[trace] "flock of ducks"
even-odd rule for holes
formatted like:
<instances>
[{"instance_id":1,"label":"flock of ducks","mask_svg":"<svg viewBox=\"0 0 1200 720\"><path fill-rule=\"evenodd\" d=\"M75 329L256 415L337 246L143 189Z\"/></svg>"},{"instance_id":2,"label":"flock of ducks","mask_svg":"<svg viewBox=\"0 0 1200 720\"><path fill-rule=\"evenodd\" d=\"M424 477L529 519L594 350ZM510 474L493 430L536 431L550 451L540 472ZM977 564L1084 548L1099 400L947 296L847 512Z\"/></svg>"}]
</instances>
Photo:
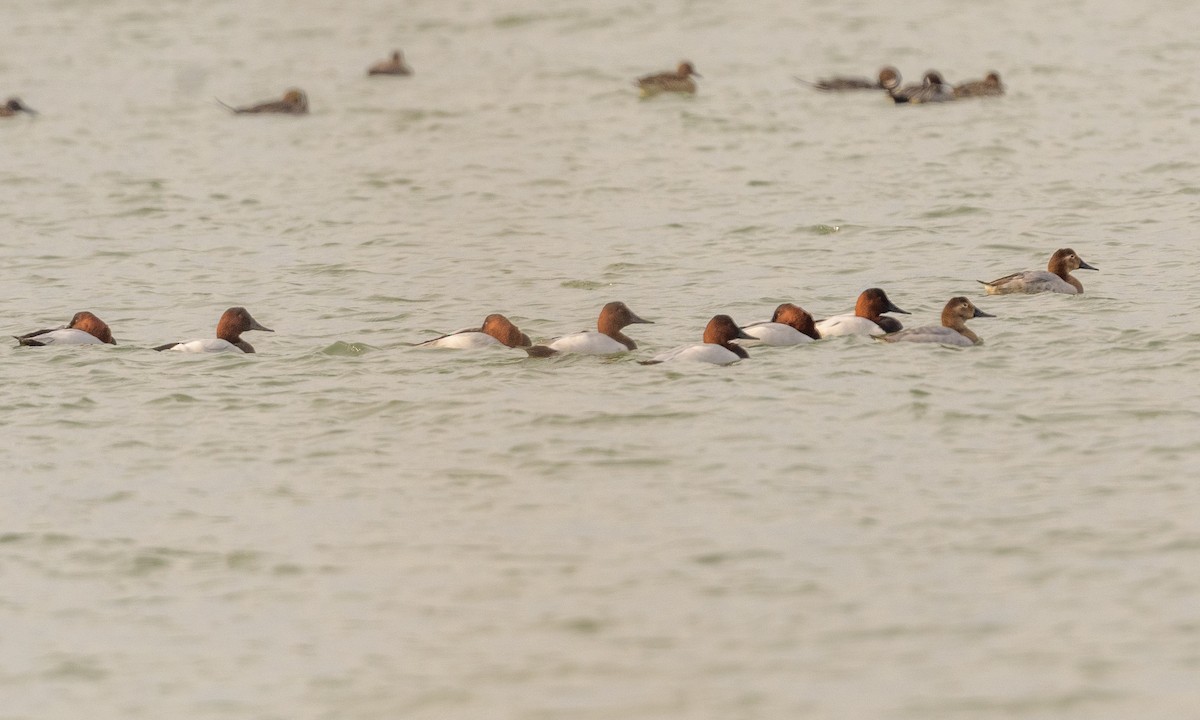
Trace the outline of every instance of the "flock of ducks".
<instances>
[{"instance_id":1,"label":"flock of ducks","mask_svg":"<svg viewBox=\"0 0 1200 720\"><path fill-rule=\"evenodd\" d=\"M883 90L896 104L915 104L943 102L966 98L1004 95L1005 89L997 72L990 72L984 79L949 85L938 71L930 70L925 74L921 83L902 86L900 73L892 66L881 68L875 81L862 77L839 76L812 81L796 79L819 90L836 92L870 90ZM633 81L643 97L651 97L665 93L696 94L697 86L693 78L702 78L690 61L680 61L676 70L645 75ZM302 89L291 88L279 99L242 106L232 106L218 99L218 103L236 114L307 114L309 110L308 97ZM407 76L413 73L400 50L394 50L390 58L371 65L367 71L367 76ZM0 106L0 117L11 117L23 112L32 115L38 114L13 96Z\"/></svg>"},{"instance_id":2,"label":"flock of ducks","mask_svg":"<svg viewBox=\"0 0 1200 720\"><path fill-rule=\"evenodd\" d=\"M639 362L646 364L693 362L727 365L749 357L745 345L792 346L838 336L870 336L887 343L913 342L969 347L982 341L966 324L969 319L994 316L979 309L965 296L952 297L943 307L939 324L906 329L888 313L910 314L893 303L881 288L868 288L858 296L853 314L839 315L815 322L811 314L792 302L777 306L770 321L740 326L727 314L715 315L703 331L702 342L682 346ZM654 323L633 312L624 302L614 301L602 307L594 330L581 331L536 344L503 314L489 314L479 328L469 328L415 344L423 348L474 349L494 347L521 349L531 357L541 358L568 354L613 355L637 350L637 342L622 332L631 325ZM1014 273L983 284L988 295L1046 293L1082 294L1083 286L1071 273L1077 269L1097 270L1068 248L1055 251L1045 271L1034 270ZM189 353L255 353L254 348L240 337L246 331L274 331L258 323L244 307L231 307L221 315L214 338L168 343L152 349ZM77 312L67 325L15 336L21 346L116 344L109 326L91 312Z\"/></svg>"}]
</instances>

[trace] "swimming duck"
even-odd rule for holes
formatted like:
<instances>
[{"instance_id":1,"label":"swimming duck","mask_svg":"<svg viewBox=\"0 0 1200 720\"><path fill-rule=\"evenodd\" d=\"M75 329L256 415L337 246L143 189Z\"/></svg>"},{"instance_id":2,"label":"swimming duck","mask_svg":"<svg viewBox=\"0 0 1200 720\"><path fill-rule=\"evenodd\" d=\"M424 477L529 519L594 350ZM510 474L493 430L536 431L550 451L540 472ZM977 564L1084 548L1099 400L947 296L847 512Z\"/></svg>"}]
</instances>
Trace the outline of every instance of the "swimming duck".
<instances>
[{"instance_id":1,"label":"swimming duck","mask_svg":"<svg viewBox=\"0 0 1200 720\"><path fill-rule=\"evenodd\" d=\"M710 320L705 329L702 343L686 345L657 355L653 359L639 362L646 365L680 361L693 362L701 362L719 365L727 365L749 357L748 351L732 341L739 339L753 339L746 333L727 315L717 315Z\"/></svg>"},{"instance_id":2,"label":"swimming duck","mask_svg":"<svg viewBox=\"0 0 1200 720\"><path fill-rule=\"evenodd\" d=\"M605 304L598 317L596 331L582 331L557 338L544 345L536 345L526 349L531 357L546 357L558 353L570 353L600 355L608 355L626 352L637 348L635 341L621 333L622 329L631 324L653 324L652 322L641 318L631 311L623 302L616 301Z\"/></svg>"},{"instance_id":3,"label":"swimming duck","mask_svg":"<svg viewBox=\"0 0 1200 720\"><path fill-rule=\"evenodd\" d=\"M978 281L985 286L987 294L992 295L1000 294L1053 292L1067 294L1083 294L1083 287L1080 281L1071 275L1071 271L1078 269L1099 270L1084 261L1071 248L1064 248L1056 251L1050 259L1046 271L1027 271L1015 273L999 278L990 282Z\"/></svg>"},{"instance_id":4,"label":"swimming duck","mask_svg":"<svg viewBox=\"0 0 1200 720\"><path fill-rule=\"evenodd\" d=\"M891 319L884 320L880 314L888 312L910 314L893 304L881 288L869 288L861 293L856 302L854 314L847 314L830 317L816 323L816 328L821 338L849 335L867 335L876 336L903 329L898 320ZM885 322L891 330L881 326L881 321Z\"/></svg>"},{"instance_id":5,"label":"swimming duck","mask_svg":"<svg viewBox=\"0 0 1200 720\"><path fill-rule=\"evenodd\" d=\"M776 308L771 321L754 323L742 327L743 332L767 346L787 346L808 343L820 338L811 315L800 307L790 303L783 303Z\"/></svg>"},{"instance_id":6,"label":"swimming duck","mask_svg":"<svg viewBox=\"0 0 1200 720\"><path fill-rule=\"evenodd\" d=\"M240 338L241 333L252 330L275 332L256 321L244 307L231 307L223 313L217 326L216 337L166 344L153 348L157 351L167 350L194 353L215 353L224 352L255 353L254 347Z\"/></svg>"},{"instance_id":7,"label":"swimming duck","mask_svg":"<svg viewBox=\"0 0 1200 720\"><path fill-rule=\"evenodd\" d=\"M73 345L90 344L116 344L109 327L106 323L90 312L82 311L76 313L68 324L59 328L39 330L15 337L21 346Z\"/></svg>"},{"instance_id":8,"label":"swimming duck","mask_svg":"<svg viewBox=\"0 0 1200 720\"><path fill-rule=\"evenodd\" d=\"M406 76L412 74L412 70L405 62L401 51L395 50L392 54L390 59L378 62L372 65L368 70L368 75L387 75Z\"/></svg>"},{"instance_id":9,"label":"swimming duck","mask_svg":"<svg viewBox=\"0 0 1200 720\"><path fill-rule=\"evenodd\" d=\"M958 296L949 300L941 313L941 326L922 326L883 336L878 339L888 342L919 342L961 346L970 346L983 342L976 334L966 327L966 320L977 317L995 317L980 310L966 297Z\"/></svg>"},{"instance_id":10,"label":"swimming duck","mask_svg":"<svg viewBox=\"0 0 1200 720\"><path fill-rule=\"evenodd\" d=\"M417 344L421 347L468 349L503 346L511 348L532 346L531 340L523 333L507 318L501 314L490 314L484 320L480 328L465 329Z\"/></svg>"},{"instance_id":11,"label":"swimming duck","mask_svg":"<svg viewBox=\"0 0 1200 720\"><path fill-rule=\"evenodd\" d=\"M220 104L237 114L271 113L280 114L308 114L308 103L306 94L301 90L293 88L288 90L281 100L266 102L249 106L233 107L219 100Z\"/></svg>"},{"instance_id":12,"label":"swimming duck","mask_svg":"<svg viewBox=\"0 0 1200 720\"><path fill-rule=\"evenodd\" d=\"M955 99L953 88L945 82L939 72L932 70L926 73L920 85L911 85L889 92L895 104L915 104L951 101Z\"/></svg>"},{"instance_id":13,"label":"swimming duck","mask_svg":"<svg viewBox=\"0 0 1200 720\"><path fill-rule=\"evenodd\" d=\"M982 80L970 81L954 86L953 93L956 98L971 97L1000 96L1005 94L1005 89L997 72L991 72Z\"/></svg>"},{"instance_id":14,"label":"swimming duck","mask_svg":"<svg viewBox=\"0 0 1200 720\"><path fill-rule=\"evenodd\" d=\"M649 97L666 92L695 94L697 87L692 77L702 77L695 70L692 64L687 61L681 61L676 71L672 72L665 72L643 76L635 80L635 86L639 88L642 97Z\"/></svg>"},{"instance_id":15,"label":"swimming duck","mask_svg":"<svg viewBox=\"0 0 1200 720\"><path fill-rule=\"evenodd\" d=\"M888 66L880 69L877 80L873 81L867 78L859 77L846 77L842 76L820 79L815 82L810 82L796 77L800 82L810 85L818 90L829 91L880 90L890 91L899 87L901 79L899 71L893 67Z\"/></svg>"},{"instance_id":16,"label":"swimming duck","mask_svg":"<svg viewBox=\"0 0 1200 720\"><path fill-rule=\"evenodd\" d=\"M38 113L24 104L18 97L11 97L6 100L4 104L0 106L0 117L11 117L16 115L22 111L30 115L37 115Z\"/></svg>"}]
</instances>

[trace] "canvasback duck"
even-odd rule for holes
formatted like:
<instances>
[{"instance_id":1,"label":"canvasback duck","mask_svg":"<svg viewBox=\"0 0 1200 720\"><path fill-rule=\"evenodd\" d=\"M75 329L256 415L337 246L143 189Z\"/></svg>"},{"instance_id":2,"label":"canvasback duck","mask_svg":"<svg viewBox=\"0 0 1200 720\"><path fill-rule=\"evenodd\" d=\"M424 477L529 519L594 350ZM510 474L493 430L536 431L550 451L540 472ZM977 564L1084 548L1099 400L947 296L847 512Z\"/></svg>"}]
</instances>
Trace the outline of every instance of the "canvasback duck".
<instances>
[{"instance_id":1,"label":"canvasback duck","mask_svg":"<svg viewBox=\"0 0 1200 720\"><path fill-rule=\"evenodd\" d=\"M254 347L240 338L241 333L252 330L275 332L256 321L244 307L233 307L226 310L222 315L217 326L216 337L166 344L153 348L157 351L167 350L192 353L218 353L222 352L255 353Z\"/></svg>"},{"instance_id":2,"label":"canvasback duck","mask_svg":"<svg viewBox=\"0 0 1200 720\"><path fill-rule=\"evenodd\" d=\"M1005 88L1002 83L999 74L993 71L988 73L986 77L982 80L970 81L954 86L953 93L956 98L973 97L1001 96L1005 94Z\"/></svg>"},{"instance_id":3,"label":"canvasback duck","mask_svg":"<svg viewBox=\"0 0 1200 720\"><path fill-rule=\"evenodd\" d=\"M944 80L939 72L932 70L926 73L920 85L911 85L889 92L895 104L919 104L951 101L955 99L953 88Z\"/></svg>"},{"instance_id":4,"label":"canvasback duck","mask_svg":"<svg viewBox=\"0 0 1200 720\"><path fill-rule=\"evenodd\" d=\"M368 70L368 76L379 75L407 76L412 74L412 70L406 63L400 50L395 50L392 54L390 59L378 62L372 65Z\"/></svg>"},{"instance_id":5,"label":"canvasback duck","mask_svg":"<svg viewBox=\"0 0 1200 720\"><path fill-rule=\"evenodd\" d=\"M1051 292L1067 294L1083 294L1083 287L1080 281L1071 275L1071 271L1078 269L1099 270L1084 261L1071 248L1064 248L1056 251L1051 257L1046 271L1026 271L1011 274L989 282L981 281L989 295L1022 293L1030 294L1045 292Z\"/></svg>"},{"instance_id":6,"label":"canvasback duck","mask_svg":"<svg viewBox=\"0 0 1200 720\"><path fill-rule=\"evenodd\" d=\"M280 114L308 114L308 103L306 94L301 90L293 88L287 91L281 100L265 102L249 106L233 107L219 100L220 104L237 114L271 113Z\"/></svg>"},{"instance_id":7,"label":"canvasback duck","mask_svg":"<svg viewBox=\"0 0 1200 720\"><path fill-rule=\"evenodd\" d=\"M599 314L596 331L582 331L557 338L546 344L526 348L531 357L546 357L559 353L569 353L599 355L608 355L626 352L637 348L635 341L620 332L625 327L632 324L653 324L653 322L641 318L631 311L623 302L615 301L605 305Z\"/></svg>"},{"instance_id":8,"label":"canvasback duck","mask_svg":"<svg viewBox=\"0 0 1200 720\"><path fill-rule=\"evenodd\" d=\"M635 81L635 86L639 88L642 97L651 97L665 92L695 94L697 87L691 77L702 77L695 70L691 62L681 61L676 70L642 76Z\"/></svg>"},{"instance_id":9,"label":"canvasback duck","mask_svg":"<svg viewBox=\"0 0 1200 720\"><path fill-rule=\"evenodd\" d=\"M97 344L116 344L108 325L91 312L82 311L76 313L68 324L63 327L40 330L15 337L21 346L74 345Z\"/></svg>"},{"instance_id":10,"label":"canvasback duck","mask_svg":"<svg viewBox=\"0 0 1200 720\"><path fill-rule=\"evenodd\" d=\"M790 303L783 303L776 308L771 321L754 323L741 328L743 332L766 346L787 346L808 343L820 337L811 315L800 307Z\"/></svg>"},{"instance_id":11,"label":"canvasback duck","mask_svg":"<svg viewBox=\"0 0 1200 720\"><path fill-rule=\"evenodd\" d=\"M817 322L816 328L821 338L851 335L867 335L876 336L902 329L900 322L891 318L885 319L881 317L882 313L891 312L905 314L910 314L893 304L881 288L869 288L861 293L857 299L854 314L837 315ZM886 328L881 325L881 321L886 324Z\"/></svg>"},{"instance_id":12,"label":"canvasback duck","mask_svg":"<svg viewBox=\"0 0 1200 720\"><path fill-rule=\"evenodd\" d=\"M38 113L24 104L18 97L11 97L6 100L4 104L0 106L0 117L11 117L16 115L22 111L30 115L37 115Z\"/></svg>"},{"instance_id":13,"label":"canvasback duck","mask_svg":"<svg viewBox=\"0 0 1200 720\"><path fill-rule=\"evenodd\" d=\"M658 355L652 359L640 362L645 365L682 361L691 362L701 362L719 365L727 365L749 357L748 351L732 341L739 339L753 339L738 326L729 315L717 315L710 320L705 329L702 343L692 344L676 348Z\"/></svg>"},{"instance_id":14,"label":"canvasback duck","mask_svg":"<svg viewBox=\"0 0 1200 720\"><path fill-rule=\"evenodd\" d=\"M945 306L941 314L941 325L936 326L932 325L913 328L877 338L887 342L919 342L961 346L971 346L983 342L976 334L966 327L966 320L977 317L995 317L980 310L966 297L959 296L951 299Z\"/></svg>"},{"instance_id":15,"label":"canvasback duck","mask_svg":"<svg viewBox=\"0 0 1200 720\"><path fill-rule=\"evenodd\" d=\"M483 321L482 325L478 328L465 329L427 341L418 344L419 347L449 348L458 349L472 349L488 347L505 347L512 348L532 346L529 337L520 331L517 326L502 314L490 314Z\"/></svg>"},{"instance_id":16,"label":"canvasback duck","mask_svg":"<svg viewBox=\"0 0 1200 720\"><path fill-rule=\"evenodd\" d=\"M880 69L877 80L860 77L847 77L841 76L819 79L815 83L799 78L795 79L820 91L832 91L881 90L890 91L900 87L901 77L899 72L895 67L887 66Z\"/></svg>"}]
</instances>

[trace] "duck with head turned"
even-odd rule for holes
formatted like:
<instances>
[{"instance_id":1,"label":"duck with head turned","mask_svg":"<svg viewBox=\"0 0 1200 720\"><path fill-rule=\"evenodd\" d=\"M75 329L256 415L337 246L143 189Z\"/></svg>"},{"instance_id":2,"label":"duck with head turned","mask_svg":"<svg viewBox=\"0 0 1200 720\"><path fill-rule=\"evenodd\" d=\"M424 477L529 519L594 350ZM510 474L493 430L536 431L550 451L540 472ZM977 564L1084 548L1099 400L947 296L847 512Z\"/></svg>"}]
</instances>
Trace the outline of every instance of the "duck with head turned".
<instances>
[{"instance_id":1,"label":"duck with head turned","mask_svg":"<svg viewBox=\"0 0 1200 720\"><path fill-rule=\"evenodd\" d=\"M494 313L485 317L480 327L461 330L418 344L419 347L470 349L490 347L506 347L510 348L527 347L532 345L529 337L522 332L503 314Z\"/></svg>"},{"instance_id":2,"label":"duck with head turned","mask_svg":"<svg viewBox=\"0 0 1200 720\"><path fill-rule=\"evenodd\" d=\"M258 323L244 307L231 307L224 312L219 320L215 338L211 338L164 344L153 349L157 351L171 351L193 353L219 353L224 352L247 353L255 353L255 349L247 342L241 339L241 333L253 330L270 332L274 331Z\"/></svg>"},{"instance_id":3,"label":"duck with head turned","mask_svg":"<svg viewBox=\"0 0 1200 720\"><path fill-rule=\"evenodd\" d=\"M728 365L749 357L748 351L733 341L740 339L754 339L739 327L729 315L716 315L708 322L703 335L703 342L682 346L655 356L652 360L639 361L645 365L673 362L697 362L718 365Z\"/></svg>"},{"instance_id":4,"label":"duck with head turned","mask_svg":"<svg viewBox=\"0 0 1200 720\"><path fill-rule=\"evenodd\" d=\"M930 70L924 76L921 84L906 86L889 92L895 104L915 104L934 103L951 101L955 99L953 88L946 82L938 71Z\"/></svg>"},{"instance_id":5,"label":"duck with head turned","mask_svg":"<svg viewBox=\"0 0 1200 720\"><path fill-rule=\"evenodd\" d=\"M249 106L233 107L219 100L216 101L236 114L292 114L296 115L308 113L308 103L306 94L301 90L295 88L287 90L281 100L265 102Z\"/></svg>"},{"instance_id":6,"label":"duck with head turned","mask_svg":"<svg viewBox=\"0 0 1200 720\"><path fill-rule=\"evenodd\" d=\"M380 75L403 76L407 76L412 74L412 69L406 63L400 50L395 50L392 54L390 59L378 62L372 65L368 70L368 76Z\"/></svg>"},{"instance_id":7,"label":"duck with head turned","mask_svg":"<svg viewBox=\"0 0 1200 720\"><path fill-rule=\"evenodd\" d=\"M818 90L829 92L837 92L867 90L881 90L890 91L899 87L901 79L899 71L895 67L887 66L880 69L877 80L871 80L867 78L838 76L819 79L815 83L799 78L795 78L800 82L807 84Z\"/></svg>"},{"instance_id":8,"label":"duck with head turned","mask_svg":"<svg viewBox=\"0 0 1200 720\"><path fill-rule=\"evenodd\" d=\"M116 344L108 325L90 311L76 312L67 326L36 331L15 337L21 346L71 345Z\"/></svg>"},{"instance_id":9,"label":"duck with head turned","mask_svg":"<svg viewBox=\"0 0 1200 720\"><path fill-rule=\"evenodd\" d=\"M981 339L966 326L966 321L975 317L995 317L978 309L966 297L958 296L949 300L941 312L941 325L922 326L883 336L877 339L889 342L911 342L932 343L966 347L981 343Z\"/></svg>"},{"instance_id":10,"label":"duck with head turned","mask_svg":"<svg viewBox=\"0 0 1200 720\"><path fill-rule=\"evenodd\" d=\"M1071 248L1064 248L1056 251L1050 259L1046 271L1025 271L1011 274L989 282L979 281L989 295L1022 293L1027 294L1050 292L1066 294L1083 294L1083 287L1080 281L1070 273L1076 269L1099 270L1084 261Z\"/></svg>"},{"instance_id":11,"label":"duck with head turned","mask_svg":"<svg viewBox=\"0 0 1200 720\"><path fill-rule=\"evenodd\" d=\"M691 77L701 77L695 70L691 62L682 60L674 72L665 72L643 76L637 79L634 84L639 88L642 97L651 97L663 93L672 93L695 94L697 87Z\"/></svg>"},{"instance_id":12,"label":"duck with head turned","mask_svg":"<svg viewBox=\"0 0 1200 720\"><path fill-rule=\"evenodd\" d=\"M999 74L993 71L989 73L983 80L970 81L954 86L953 93L956 98L1000 96L1005 95L1005 88L1001 82Z\"/></svg>"},{"instance_id":13,"label":"duck with head turned","mask_svg":"<svg viewBox=\"0 0 1200 720\"><path fill-rule=\"evenodd\" d=\"M742 327L742 330L765 346L788 346L808 343L820 338L812 317L807 311L791 303L783 303L776 308L771 321L754 323Z\"/></svg>"},{"instance_id":14,"label":"duck with head turned","mask_svg":"<svg viewBox=\"0 0 1200 720\"><path fill-rule=\"evenodd\" d=\"M31 115L37 115L38 113L24 104L18 97L9 97L0 107L0 117L12 117L22 112Z\"/></svg>"}]
</instances>

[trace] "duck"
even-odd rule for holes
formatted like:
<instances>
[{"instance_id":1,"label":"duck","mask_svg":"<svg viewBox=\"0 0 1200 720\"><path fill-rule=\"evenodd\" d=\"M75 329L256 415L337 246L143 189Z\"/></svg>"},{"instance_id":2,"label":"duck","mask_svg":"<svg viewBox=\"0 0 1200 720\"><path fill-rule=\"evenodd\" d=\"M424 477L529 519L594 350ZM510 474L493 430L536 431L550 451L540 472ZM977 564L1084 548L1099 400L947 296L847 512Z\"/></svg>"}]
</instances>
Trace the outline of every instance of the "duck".
<instances>
[{"instance_id":1,"label":"duck","mask_svg":"<svg viewBox=\"0 0 1200 720\"><path fill-rule=\"evenodd\" d=\"M378 62L370 66L367 72L368 76L379 75L407 76L412 74L412 69L405 62L402 54L400 50L394 50L390 59Z\"/></svg>"},{"instance_id":2,"label":"duck","mask_svg":"<svg viewBox=\"0 0 1200 720\"><path fill-rule=\"evenodd\" d=\"M0 108L0 117L11 117L16 115L22 111L30 115L37 115L38 113L24 104L18 97L9 97Z\"/></svg>"},{"instance_id":3,"label":"duck","mask_svg":"<svg viewBox=\"0 0 1200 720\"><path fill-rule=\"evenodd\" d=\"M953 88L947 84L939 72L935 70L930 70L924 76L921 85L911 85L889 92L895 104L919 104L951 101L955 99Z\"/></svg>"},{"instance_id":4,"label":"duck","mask_svg":"<svg viewBox=\"0 0 1200 720\"><path fill-rule=\"evenodd\" d=\"M698 88L691 77L702 77L695 70L691 62L682 60L674 72L670 71L642 76L635 81L635 86L639 88L642 97L651 97L664 92L694 94Z\"/></svg>"},{"instance_id":5,"label":"duck","mask_svg":"<svg viewBox=\"0 0 1200 720\"><path fill-rule=\"evenodd\" d=\"M808 343L820 337L811 315L797 305L790 303L783 303L775 309L771 321L754 323L742 327L742 331L766 346L788 346Z\"/></svg>"},{"instance_id":6,"label":"duck","mask_svg":"<svg viewBox=\"0 0 1200 720\"><path fill-rule=\"evenodd\" d=\"M799 78L797 80L821 91L834 91L879 90L892 91L900 86L901 76L898 70L891 66L886 66L880 69L877 80L873 81L867 78L838 76L822 79L812 82Z\"/></svg>"},{"instance_id":7,"label":"duck","mask_svg":"<svg viewBox=\"0 0 1200 720\"><path fill-rule=\"evenodd\" d=\"M236 114L272 113L277 114L308 114L308 103L306 94L300 89L292 88L285 92L281 100L265 102L249 106L233 107L219 100L216 101Z\"/></svg>"},{"instance_id":8,"label":"duck","mask_svg":"<svg viewBox=\"0 0 1200 720\"><path fill-rule=\"evenodd\" d=\"M993 71L988 73L983 80L968 81L954 86L953 93L956 98L973 97L1001 96L1005 94L1005 88L1002 83L999 74Z\"/></svg>"},{"instance_id":9,"label":"duck","mask_svg":"<svg viewBox=\"0 0 1200 720\"><path fill-rule=\"evenodd\" d=\"M941 314L941 325L921 326L876 338L889 343L900 342L911 342L934 343L957 346L971 346L983 342L978 336L966 326L966 321L975 317L996 317L980 310L966 297L958 296L950 299L944 307Z\"/></svg>"},{"instance_id":10,"label":"duck","mask_svg":"<svg viewBox=\"0 0 1200 720\"><path fill-rule=\"evenodd\" d=\"M171 351L193 353L219 353L224 352L247 353L255 353L255 349L247 342L241 339L241 333L253 330L275 332L256 321L244 307L231 307L223 313L218 323L215 338L200 339L166 344L155 347L156 351Z\"/></svg>"},{"instance_id":11,"label":"duck","mask_svg":"<svg viewBox=\"0 0 1200 720\"><path fill-rule=\"evenodd\" d=\"M510 348L527 347L532 345L530 338L519 330L508 318L501 314L495 313L487 315L479 328L465 329L427 341L418 344L419 347L470 349L489 347L506 347Z\"/></svg>"},{"instance_id":12,"label":"duck","mask_svg":"<svg viewBox=\"0 0 1200 720\"><path fill-rule=\"evenodd\" d=\"M94 314L86 310L75 313L67 325L57 328L39 330L15 337L21 346L74 345L99 344L117 344L108 325Z\"/></svg>"},{"instance_id":13,"label":"duck","mask_svg":"<svg viewBox=\"0 0 1200 720\"><path fill-rule=\"evenodd\" d=\"M816 328L821 338L851 335L867 335L876 336L901 330L902 326L899 321L892 318L883 318L881 314L886 312L910 314L896 306L881 288L870 288L861 292L856 302L854 314L847 314L830 317L816 323Z\"/></svg>"},{"instance_id":14,"label":"duck","mask_svg":"<svg viewBox=\"0 0 1200 720\"><path fill-rule=\"evenodd\" d=\"M753 339L728 315L721 314L713 317L708 323L703 334L703 342L682 346L660 354L649 360L639 362L648 365L679 361L708 363L718 365L728 365L749 357L747 350L732 341L739 339Z\"/></svg>"},{"instance_id":15,"label":"duck","mask_svg":"<svg viewBox=\"0 0 1200 720\"><path fill-rule=\"evenodd\" d=\"M1067 294L1082 294L1084 290L1081 282L1070 273L1074 270L1081 269L1099 271L1097 268L1083 261L1073 249L1063 248L1055 251L1048 262L1047 271L1026 271L1014 273L989 282L977 281L985 286L986 293L990 295L1023 293L1028 294L1047 292Z\"/></svg>"},{"instance_id":16,"label":"duck","mask_svg":"<svg viewBox=\"0 0 1200 720\"><path fill-rule=\"evenodd\" d=\"M654 324L635 314L624 302L614 301L604 305L597 319L597 330L582 331L557 338L544 345L536 345L525 348L530 357L547 357L555 354L566 353L598 355L609 355L627 352L637 348L636 342L623 334L621 330L631 324Z\"/></svg>"}]
</instances>

